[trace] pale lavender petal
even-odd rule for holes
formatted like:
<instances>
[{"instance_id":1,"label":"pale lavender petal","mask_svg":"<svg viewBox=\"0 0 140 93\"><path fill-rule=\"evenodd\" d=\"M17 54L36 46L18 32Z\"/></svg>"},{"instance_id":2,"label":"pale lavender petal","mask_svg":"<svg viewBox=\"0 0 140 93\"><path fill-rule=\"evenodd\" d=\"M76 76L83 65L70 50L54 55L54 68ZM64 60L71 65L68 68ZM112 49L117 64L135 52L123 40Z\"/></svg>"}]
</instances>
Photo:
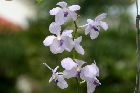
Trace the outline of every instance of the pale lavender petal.
<instances>
[{"instance_id":1,"label":"pale lavender petal","mask_svg":"<svg viewBox=\"0 0 140 93\"><path fill-rule=\"evenodd\" d=\"M62 38L64 41L64 46L65 50L69 52L73 49L74 45L74 43L72 39L73 38L67 37L62 37Z\"/></svg>"},{"instance_id":2,"label":"pale lavender petal","mask_svg":"<svg viewBox=\"0 0 140 93\"><path fill-rule=\"evenodd\" d=\"M74 40L75 46L74 46L76 51L80 54L83 55L84 55L84 50L82 46L81 47L80 43L82 40L82 36L78 37L78 38Z\"/></svg>"},{"instance_id":3,"label":"pale lavender petal","mask_svg":"<svg viewBox=\"0 0 140 93\"><path fill-rule=\"evenodd\" d=\"M93 93L95 91L96 85L95 85L91 82L87 81L87 93Z\"/></svg>"},{"instance_id":4,"label":"pale lavender petal","mask_svg":"<svg viewBox=\"0 0 140 93\"><path fill-rule=\"evenodd\" d=\"M103 13L99 15L95 18L95 21L102 21L105 17L106 19L107 14L108 13Z\"/></svg>"},{"instance_id":5,"label":"pale lavender petal","mask_svg":"<svg viewBox=\"0 0 140 93\"><path fill-rule=\"evenodd\" d=\"M73 5L68 7L70 11L75 11L80 10L80 6L78 5Z\"/></svg>"},{"instance_id":6,"label":"pale lavender petal","mask_svg":"<svg viewBox=\"0 0 140 93\"><path fill-rule=\"evenodd\" d=\"M84 55L85 52L84 51L83 47L79 45L75 45L75 49L77 52L78 53L82 55Z\"/></svg>"},{"instance_id":7,"label":"pale lavender petal","mask_svg":"<svg viewBox=\"0 0 140 93\"><path fill-rule=\"evenodd\" d=\"M92 23L94 21L91 19L87 19L88 24L89 23Z\"/></svg>"},{"instance_id":8,"label":"pale lavender petal","mask_svg":"<svg viewBox=\"0 0 140 93\"><path fill-rule=\"evenodd\" d=\"M55 7L57 8L53 8L53 9L49 11L50 15L55 15L62 9L59 7Z\"/></svg>"},{"instance_id":9,"label":"pale lavender petal","mask_svg":"<svg viewBox=\"0 0 140 93\"><path fill-rule=\"evenodd\" d=\"M60 40L54 39L53 43L50 45L50 51L55 54L60 53L62 53L64 51L64 47L62 46L60 46Z\"/></svg>"},{"instance_id":10,"label":"pale lavender petal","mask_svg":"<svg viewBox=\"0 0 140 93\"><path fill-rule=\"evenodd\" d=\"M49 27L49 31L53 34L60 35L61 27L58 23L52 22Z\"/></svg>"},{"instance_id":11,"label":"pale lavender petal","mask_svg":"<svg viewBox=\"0 0 140 93\"><path fill-rule=\"evenodd\" d=\"M67 3L63 1L61 2L59 2L55 5L58 5L62 7L62 8L66 8L67 7Z\"/></svg>"},{"instance_id":12,"label":"pale lavender petal","mask_svg":"<svg viewBox=\"0 0 140 93\"><path fill-rule=\"evenodd\" d=\"M96 39L98 37L99 33L98 31L92 30L91 32L90 30L90 35L91 39Z\"/></svg>"},{"instance_id":13,"label":"pale lavender petal","mask_svg":"<svg viewBox=\"0 0 140 93\"><path fill-rule=\"evenodd\" d=\"M90 26L88 25L85 29L85 35L89 34L91 31L92 30Z\"/></svg>"},{"instance_id":14,"label":"pale lavender petal","mask_svg":"<svg viewBox=\"0 0 140 93\"><path fill-rule=\"evenodd\" d=\"M74 21L78 20L77 19L77 13L76 13L73 11L68 11L68 12L70 16L73 20Z\"/></svg>"},{"instance_id":15,"label":"pale lavender petal","mask_svg":"<svg viewBox=\"0 0 140 93\"><path fill-rule=\"evenodd\" d=\"M56 37L53 35L49 36L47 36L43 42L44 45L46 46L50 46L53 42L53 41Z\"/></svg>"},{"instance_id":16,"label":"pale lavender petal","mask_svg":"<svg viewBox=\"0 0 140 93\"><path fill-rule=\"evenodd\" d=\"M108 24L105 22L100 21L100 26L105 30L109 29L108 28Z\"/></svg>"},{"instance_id":17,"label":"pale lavender petal","mask_svg":"<svg viewBox=\"0 0 140 93\"><path fill-rule=\"evenodd\" d=\"M74 61L79 65L77 66L81 68L83 64L87 63L86 62L82 60L74 59Z\"/></svg>"},{"instance_id":18,"label":"pale lavender petal","mask_svg":"<svg viewBox=\"0 0 140 93\"><path fill-rule=\"evenodd\" d=\"M58 86L62 89L64 89L68 87L68 85L66 81L64 79L63 75L59 75L58 77L58 81L57 86Z\"/></svg>"},{"instance_id":19,"label":"pale lavender petal","mask_svg":"<svg viewBox=\"0 0 140 93\"><path fill-rule=\"evenodd\" d=\"M55 18L55 22L61 25L64 24L64 23L66 20L65 16L64 18L64 14L63 10L61 10L56 14Z\"/></svg>"},{"instance_id":20,"label":"pale lavender petal","mask_svg":"<svg viewBox=\"0 0 140 93\"><path fill-rule=\"evenodd\" d=\"M74 39L75 44L78 44L79 46L79 44L82 40L82 36L81 36L76 39Z\"/></svg>"},{"instance_id":21,"label":"pale lavender petal","mask_svg":"<svg viewBox=\"0 0 140 93\"><path fill-rule=\"evenodd\" d=\"M67 70L70 70L77 66L77 64L70 58L64 58L61 62L62 67Z\"/></svg>"},{"instance_id":22,"label":"pale lavender petal","mask_svg":"<svg viewBox=\"0 0 140 93\"><path fill-rule=\"evenodd\" d=\"M92 65L91 63L92 67L96 69L97 73L94 75L99 76L99 69L96 64L97 63L92 63Z\"/></svg>"},{"instance_id":23,"label":"pale lavender petal","mask_svg":"<svg viewBox=\"0 0 140 93\"><path fill-rule=\"evenodd\" d=\"M88 65L82 68L81 71L81 79L88 81L92 79L93 79L98 75L99 71L97 68L97 66L96 66L92 64L93 65Z\"/></svg>"},{"instance_id":24,"label":"pale lavender petal","mask_svg":"<svg viewBox=\"0 0 140 93\"><path fill-rule=\"evenodd\" d=\"M76 67L70 70L64 70L63 73L64 77L68 79L74 77L78 76L77 75L77 71Z\"/></svg>"},{"instance_id":25,"label":"pale lavender petal","mask_svg":"<svg viewBox=\"0 0 140 93\"><path fill-rule=\"evenodd\" d=\"M72 34L73 30L65 30L63 31L61 36L67 36L72 38Z\"/></svg>"}]
</instances>

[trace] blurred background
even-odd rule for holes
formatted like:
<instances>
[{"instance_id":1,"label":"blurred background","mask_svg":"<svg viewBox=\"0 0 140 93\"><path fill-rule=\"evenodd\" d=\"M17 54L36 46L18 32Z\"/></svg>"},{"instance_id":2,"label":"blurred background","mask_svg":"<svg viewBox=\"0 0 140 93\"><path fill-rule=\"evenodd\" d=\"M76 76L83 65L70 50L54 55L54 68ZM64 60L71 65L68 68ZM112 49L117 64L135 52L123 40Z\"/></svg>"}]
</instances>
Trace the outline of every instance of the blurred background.
<instances>
[{"instance_id":1,"label":"blurred background","mask_svg":"<svg viewBox=\"0 0 140 93\"><path fill-rule=\"evenodd\" d=\"M46 36L50 35L48 28L50 23L54 21L54 16L49 16L49 10L56 7L56 3L60 0L0 0L0 93L76 93L76 86L75 79L68 80L69 86L67 89L63 90L60 89L52 83L49 84L48 81L51 76L51 71L41 63L47 63L50 67L54 68L59 65L61 60L66 57L71 57L72 55L71 53L65 52L61 54L54 55L50 52L49 47L45 47L42 43ZM108 17L104 20L109 24L109 28L107 32L102 30L99 36L96 40L91 40L89 36L85 36L83 32L79 31L77 36L83 35L83 40L82 45L86 52L84 56L76 55L78 59L84 60L90 64L95 60L100 69L100 75L99 79L102 84L101 86L97 87L95 93L133 93L135 87L136 65L137 60L136 51L136 36L135 21L136 11L135 0L65 0L69 5L74 4L78 4L81 6L81 10L78 12L80 16L77 22L79 26L86 23L86 18L94 18L98 15L104 12L108 13ZM63 28L74 29L72 22L68 22ZM86 93L86 84L81 84L81 93ZM64 69L60 68L60 72Z\"/></svg>"}]
</instances>

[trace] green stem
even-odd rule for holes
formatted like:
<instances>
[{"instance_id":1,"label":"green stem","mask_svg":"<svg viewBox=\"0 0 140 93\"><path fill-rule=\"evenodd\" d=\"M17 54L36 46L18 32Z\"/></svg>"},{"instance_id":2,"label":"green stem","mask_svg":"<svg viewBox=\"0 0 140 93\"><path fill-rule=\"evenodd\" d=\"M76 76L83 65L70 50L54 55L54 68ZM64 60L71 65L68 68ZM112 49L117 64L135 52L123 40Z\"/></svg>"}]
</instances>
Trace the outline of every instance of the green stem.
<instances>
[{"instance_id":1,"label":"green stem","mask_svg":"<svg viewBox=\"0 0 140 93\"><path fill-rule=\"evenodd\" d=\"M73 41L75 39L78 29L78 27L76 21L74 21L75 30L73 36ZM80 93L80 87L78 78L76 76L75 80L76 78L77 88L77 93ZM75 59L76 54L75 56L76 53L74 49L73 52L73 59Z\"/></svg>"},{"instance_id":2,"label":"green stem","mask_svg":"<svg viewBox=\"0 0 140 93\"><path fill-rule=\"evenodd\" d=\"M76 77L77 89L77 93L80 93L80 86L78 78Z\"/></svg>"},{"instance_id":3,"label":"green stem","mask_svg":"<svg viewBox=\"0 0 140 93\"><path fill-rule=\"evenodd\" d=\"M136 40L137 44L137 61L138 59L137 64L137 72L136 81L136 85L135 92L133 93L140 93L140 32L139 25L140 15L137 15L136 22L137 32L137 36Z\"/></svg>"},{"instance_id":4,"label":"green stem","mask_svg":"<svg viewBox=\"0 0 140 93\"><path fill-rule=\"evenodd\" d=\"M76 21L74 21L75 30L73 36L73 41L75 39L78 29L78 27ZM73 50L73 58L74 60L76 55L75 54L75 50Z\"/></svg>"},{"instance_id":5,"label":"green stem","mask_svg":"<svg viewBox=\"0 0 140 93\"><path fill-rule=\"evenodd\" d=\"M73 37L73 41L75 39L78 29L78 27L76 21L74 21L75 29Z\"/></svg>"}]
</instances>

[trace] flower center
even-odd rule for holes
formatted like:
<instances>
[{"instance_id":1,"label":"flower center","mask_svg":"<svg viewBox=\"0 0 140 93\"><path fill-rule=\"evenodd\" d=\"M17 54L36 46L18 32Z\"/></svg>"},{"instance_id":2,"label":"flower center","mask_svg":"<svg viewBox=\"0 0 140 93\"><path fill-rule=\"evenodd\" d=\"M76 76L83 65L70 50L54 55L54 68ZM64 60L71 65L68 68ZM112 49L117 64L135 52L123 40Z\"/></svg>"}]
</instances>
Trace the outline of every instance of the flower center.
<instances>
[{"instance_id":1,"label":"flower center","mask_svg":"<svg viewBox=\"0 0 140 93\"><path fill-rule=\"evenodd\" d=\"M54 84L57 84L59 82L57 78L56 80L53 80Z\"/></svg>"},{"instance_id":2,"label":"flower center","mask_svg":"<svg viewBox=\"0 0 140 93\"><path fill-rule=\"evenodd\" d=\"M97 80L94 80L93 84L97 86L101 85L100 84Z\"/></svg>"},{"instance_id":3,"label":"flower center","mask_svg":"<svg viewBox=\"0 0 140 93\"><path fill-rule=\"evenodd\" d=\"M61 40L61 36L58 35L57 38L57 40Z\"/></svg>"},{"instance_id":4,"label":"flower center","mask_svg":"<svg viewBox=\"0 0 140 93\"><path fill-rule=\"evenodd\" d=\"M78 66L77 69L77 75L75 76L80 77L81 70Z\"/></svg>"},{"instance_id":5,"label":"flower center","mask_svg":"<svg viewBox=\"0 0 140 93\"><path fill-rule=\"evenodd\" d=\"M80 75L81 71L77 71L77 75L75 76L80 77Z\"/></svg>"},{"instance_id":6,"label":"flower center","mask_svg":"<svg viewBox=\"0 0 140 93\"><path fill-rule=\"evenodd\" d=\"M64 43L64 40L60 40L60 45L61 47Z\"/></svg>"},{"instance_id":7,"label":"flower center","mask_svg":"<svg viewBox=\"0 0 140 93\"><path fill-rule=\"evenodd\" d=\"M92 29L93 29L98 32L99 30L97 27L93 26L92 25Z\"/></svg>"},{"instance_id":8,"label":"flower center","mask_svg":"<svg viewBox=\"0 0 140 93\"><path fill-rule=\"evenodd\" d=\"M64 12L64 17L67 17L68 16L68 12Z\"/></svg>"}]
</instances>

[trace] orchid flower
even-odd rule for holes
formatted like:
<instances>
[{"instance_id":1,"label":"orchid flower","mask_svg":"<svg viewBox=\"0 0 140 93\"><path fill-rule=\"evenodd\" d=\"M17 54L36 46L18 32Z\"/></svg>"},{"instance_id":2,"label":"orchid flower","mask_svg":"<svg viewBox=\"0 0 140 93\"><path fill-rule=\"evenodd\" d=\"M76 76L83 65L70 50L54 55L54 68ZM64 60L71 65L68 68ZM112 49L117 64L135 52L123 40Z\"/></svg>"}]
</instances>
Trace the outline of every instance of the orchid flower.
<instances>
[{"instance_id":1,"label":"orchid flower","mask_svg":"<svg viewBox=\"0 0 140 93\"><path fill-rule=\"evenodd\" d=\"M51 33L57 35L55 36L53 35L47 36L43 42L45 46L50 46L50 51L55 54L60 53L61 53L65 50L69 52L73 49L74 43L72 39L72 34L73 30L65 30L61 33L63 34L60 34L61 29L60 25L54 22L52 24L51 22L49 29Z\"/></svg>"},{"instance_id":2,"label":"orchid flower","mask_svg":"<svg viewBox=\"0 0 140 93\"><path fill-rule=\"evenodd\" d=\"M105 17L106 19L107 14L105 13L103 13L101 14L94 19L95 20L89 19L87 19L87 24L79 27L87 27L85 28L85 32L86 36L88 34L90 34L91 39L96 39L98 37L100 29L101 29L101 27L105 30L109 29L108 28L108 24L107 23L102 21Z\"/></svg>"},{"instance_id":3,"label":"orchid flower","mask_svg":"<svg viewBox=\"0 0 140 93\"><path fill-rule=\"evenodd\" d=\"M53 81L56 85L62 89L64 89L68 87L68 85L66 81L64 80L63 73L57 72L57 69L60 67L58 66L54 69L50 68L46 63L43 63L44 65L52 71L52 75L50 79L49 78L49 83Z\"/></svg>"},{"instance_id":4,"label":"orchid flower","mask_svg":"<svg viewBox=\"0 0 140 93\"><path fill-rule=\"evenodd\" d=\"M65 24L63 23L70 19L72 19L74 22L77 18L77 14L76 11L79 10L80 10L80 6L78 5L67 6L67 3L63 1L61 2L57 2L59 3L55 4L61 7L52 8L54 9L50 10L49 14L50 12L50 15L55 15L55 22L61 24L59 25Z\"/></svg>"},{"instance_id":5,"label":"orchid flower","mask_svg":"<svg viewBox=\"0 0 140 93\"><path fill-rule=\"evenodd\" d=\"M95 77L99 76L99 69L96 65L96 63L92 63L91 65L88 65L84 67L81 69L80 78L85 81L87 82L87 93L93 93L95 90L96 86L102 85L101 84L97 78Z\"/></svg>"},{"instance_id":6,"label":"orchid flower","mask_svg":"<svg viewBox=\"0 0 140 93\"><path fill-rule=\"evenodd\" d=\"M85 62L81 60L76 59L72 60L71 58L66 58L62 60L61 63L62 66L65 70L63 72L64 77L68 79L74 77L80 77L81 69L82 65L86 63L87 62Z\"/></svg>"},{"instance_id":7,"label":"orchid flower","mask_svg":"<svg viewBox=\"0 0 140 93\"><path fill-rule=\"evenodd\" d=\"M80 43L82 40L82 36L81 36L76 39L74 39L74 47L77 52L82 55L84 55L84 50L82 46L81 47Z\"/></svg>"}]
</instances>

